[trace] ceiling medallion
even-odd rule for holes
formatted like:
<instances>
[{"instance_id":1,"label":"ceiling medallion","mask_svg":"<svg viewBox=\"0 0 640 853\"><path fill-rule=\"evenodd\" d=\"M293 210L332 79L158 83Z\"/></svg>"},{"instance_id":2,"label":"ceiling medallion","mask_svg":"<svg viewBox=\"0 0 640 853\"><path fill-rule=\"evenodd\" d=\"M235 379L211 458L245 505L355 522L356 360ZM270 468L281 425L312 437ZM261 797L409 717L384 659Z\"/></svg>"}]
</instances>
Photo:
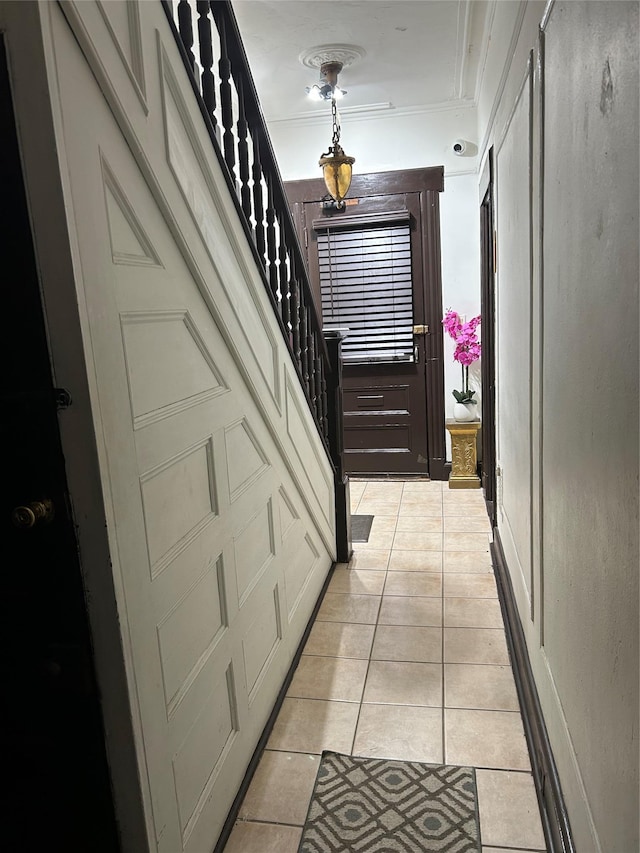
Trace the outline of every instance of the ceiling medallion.
<instances>
[{"instance_id":1,"label":"ceiling medallion","mask_svg":"<svg viewBox=\"0 0 640 853\"><path fill-rule=\"evenodd\" d=\"M322 65L331 62L338 62L344 68L349 66L366 55L366 51L361 47L355 45L341 44L326 44L310 48L302 52L299 56L299 61L306 67L319 69Z\"/></svg>"}]
</instances>

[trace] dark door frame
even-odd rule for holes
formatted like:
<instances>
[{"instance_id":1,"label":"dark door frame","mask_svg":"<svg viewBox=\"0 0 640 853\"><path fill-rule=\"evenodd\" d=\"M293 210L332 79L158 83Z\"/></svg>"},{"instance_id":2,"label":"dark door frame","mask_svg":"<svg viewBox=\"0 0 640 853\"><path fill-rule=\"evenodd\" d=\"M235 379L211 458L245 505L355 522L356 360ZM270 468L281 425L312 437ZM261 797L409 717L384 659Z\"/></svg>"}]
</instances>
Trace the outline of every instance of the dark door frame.
<instances>
[{"instance_id":1,"label":"dark door frame","mask_svg":"<svg viewBox=\"0 0 640 853\"><path fill-rule=\"evenodd\" d=\"M444 348L441 321L443 312L441 271L439 193L444 192L444 166L427 168L354 175L349 193L350 198L399 193L414 193L419 195L423 265L423 272L426 288L425 321L430 330L425 337L427 415L427 442L429 457L429 473L432 480L443 480L448 477L450 465L446 463L444 399ZM285 188L302 246L308 245L308 236L305 232L304 203L321 202L327 192L322 178L285 182Z\"/></svg>"},{"instance_id":2,"label":"dark door frame","mask_svg":"<svg viewBox=\"0 0 640 853\"><path fill-rule=\"evenodd\" d=\"M495 232L493 191L494 187L493 147L488 153L479 183L481 244L481 280L482 358L481 368L482 386L482 483L486 504L492 527L496 526L496 456L495 433Z\"/></svg>"}]
</instances>

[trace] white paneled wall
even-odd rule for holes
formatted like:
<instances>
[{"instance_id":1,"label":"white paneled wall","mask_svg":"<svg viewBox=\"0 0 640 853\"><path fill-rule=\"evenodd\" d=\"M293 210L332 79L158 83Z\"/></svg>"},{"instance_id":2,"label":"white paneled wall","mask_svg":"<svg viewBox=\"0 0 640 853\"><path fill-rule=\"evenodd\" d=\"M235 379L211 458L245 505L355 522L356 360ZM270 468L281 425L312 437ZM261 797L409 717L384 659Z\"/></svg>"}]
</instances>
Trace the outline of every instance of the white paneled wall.
<instances>
[{"instance_id":1,"label":"white paneled wall","mask_svg":"<svg viewBox=\"0 0 640 853\"><path fill-rule=\"evenodd\" d=\"M494 147L496 161L497 267L497 403L499 528L577 850L619 853L638 849L638 295L638 4L633 2L554 2L544 10L538 3L496 5L495 31L517 25L511 43L492 41L485 89L481 94L479 136Z\"/></svg>"}]
</instances>

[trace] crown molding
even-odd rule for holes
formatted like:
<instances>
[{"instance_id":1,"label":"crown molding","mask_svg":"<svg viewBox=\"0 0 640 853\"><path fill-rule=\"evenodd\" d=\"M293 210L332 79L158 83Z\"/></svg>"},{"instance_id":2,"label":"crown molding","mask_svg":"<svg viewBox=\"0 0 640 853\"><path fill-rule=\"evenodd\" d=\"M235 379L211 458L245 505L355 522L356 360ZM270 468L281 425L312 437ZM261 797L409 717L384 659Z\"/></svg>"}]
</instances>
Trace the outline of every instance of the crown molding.
<instances>
[{"instance_id":1,"label":"crown molding","mask_svg":"<svg viewBox=\"0 0 640 853\"><path fill-rule=\"evenodd\" d=\"M347 118L351 121L399 117L476 108L477 101L470 99L459 99L428 104L396 108L391 102L383 102L350 107L340 107L338 111L341 117ZM292 114L288 116L266 117L267 125L287 124L298 126L323 124L330 120L330 115L328 110Z\"/></svg>"},{"instance_id":2,"label":"crown molding","mask_svg":"<svg viewBox=\"0 0 640 853\"><path fill-rule=\"evenodd\" d=\"M474 93L475 100L478 101L482 87L488 57L490 42L490 35L492 30L496 12L497 0L490 0L486 9L481 40L481 56L477 66Z\"/></svg>"},{"instance_id":3,"label":"crown molding","mask_svg":"<svg viewBox=\"0 0 640 853\"><path fill-rule=\"evenodd\" d=\"M467 169L462 169L458 170L454 169L449 170L445 168L444 175L444 179L463 176L470 175L478 175L478 170L477 165L476 167Z\"/></svg>"},{"instance_id":4,"label":"crown molding","mask_svg":"<svg viewBox=\"0 0 640 853\"><path fill-rule=\"evenodd\" d=\"M517 18L514 25L508 50L501 76L494 98L491 110L482 142L479 148L480 159L483 160L490 140L494 130L494 125L499 105L505 90L506 84L511 68L525 16L527 5L527 0L520 0ZM549 4L546 8L550 8Z\"/></svg>"}]
</instances>

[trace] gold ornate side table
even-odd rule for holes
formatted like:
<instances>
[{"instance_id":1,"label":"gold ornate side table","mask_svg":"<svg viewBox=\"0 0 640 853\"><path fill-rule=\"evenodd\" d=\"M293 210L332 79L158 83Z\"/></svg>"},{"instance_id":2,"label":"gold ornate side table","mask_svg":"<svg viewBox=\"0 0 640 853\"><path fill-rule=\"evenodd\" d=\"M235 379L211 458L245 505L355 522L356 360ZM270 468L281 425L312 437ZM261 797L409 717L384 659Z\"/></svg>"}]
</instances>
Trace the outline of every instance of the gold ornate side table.
<instances>
[{"instance_id":1,"label":"gold ornate side table","mask_svg":"<svg viewBox=\"0 0 640 853\"><path fill-rule=\"evenodd\" d=\"M449 488L480 488L481 483L477 473L477 434L482 425L480 421L459 422L452 419L446 419L446 428L450 434L452 445L452 468L449 480Z\"/></svg>"}]
</instances>

